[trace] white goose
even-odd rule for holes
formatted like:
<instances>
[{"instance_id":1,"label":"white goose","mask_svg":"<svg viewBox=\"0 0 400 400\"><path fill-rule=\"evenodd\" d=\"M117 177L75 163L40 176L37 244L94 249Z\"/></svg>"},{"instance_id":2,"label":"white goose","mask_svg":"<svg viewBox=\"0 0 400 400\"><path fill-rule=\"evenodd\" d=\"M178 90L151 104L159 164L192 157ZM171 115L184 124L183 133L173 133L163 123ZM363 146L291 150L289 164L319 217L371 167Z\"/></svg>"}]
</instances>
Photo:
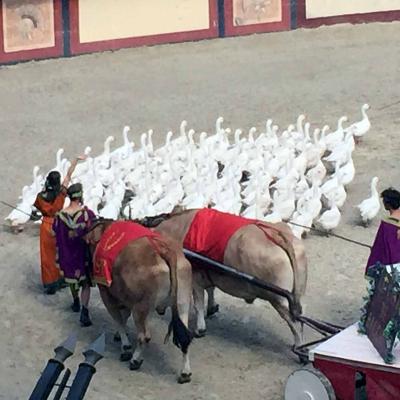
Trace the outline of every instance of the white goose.
<instances>
[{"instance_id":1,"label":"white goose","mask_svg":"<svg viewBox=\"0 0 400 400\"><path fill-rule=\"evenodd\" d=\"M22 194L18 197L22 200L19 201L16 207L17 209L12 210L9 215L4 218L11 223L11 226L16 226L21 225L29 221L32 210L32 206L36 198L36 195L42 190L43 184L43 175L38 175L39 167L35 166L33 169L33 183L29 186L24 186L22 190Z\"/></svg>"},{"instance_id":2,"label":"white goose","mask_svg":"<svg viewBox=\"0 0 400 400\"><path fill-rule=\"evenodd\" d=\"M273 210L278 212L282 220L289 220L295 210L295 196L293 191L289 190L284 192L275 191L273 195Z\"/></svg>"},{"instance_id":3,"label":"white goose","mask_svg":"<svg viewBox=\"0 0 400 400\"><path fill-rule=\"evenodd\" d=\"M369 224L372 220L378 213L380 209L380 203L379 196L377 188L377 185L379 181L379 177L373 177L370 184L371 196L360 203L356 206L359 210L362 220L365 225Z\"/></svg>"},{"instance_id":4,"label":"white goose","mask_svg":"<svg viewBox=\"0 0 400 400\"><path fill-rule=\"evenodd\" d=\"M289 220L289 225L292 231L292 232L297 238L302 239L310 230L311 224L312 226L313 216L309 213L300 213L299 211L295 211L290 221ZM290 223L292 222L293 224Z\"/></svg>"},{"instance_id":5,"label":"white goose","mask_svg":"<svg viewBox=\"0 0 400 400\"><path fill-rule=\"evenodd\" d=\"M344 165L339 168L338 173L337 171L340 180L343 186L347 186L348 185L353 181L355 174L355 169L353 161L351 157L350 160Z\"/></svg>"},{"instance_id":6,"label":"white goose","mask_svg":"<svg viewBox=\"0 0 400 400\"><path fill-rule=\"evenodd\" d=\"M122 160L126 159L132 154L133 150L134 143L129 140L128 135L130 128L129 126L125 126L122 133L123 139L123 145L117 148L111 152L110 156L112 160Z\"/></svg>"},{"instance_id":7,"label":"white goose","mask_svg":"<svg viewBox=\"0 0 400 400\"><path fill-rule=\"evenodd\" d=\"M57 171L61 173L59 174L62 174L63 168L63 161L66 159L62 159L62 154L64 153L64 149L63 148L59 148L56 153L56 165L53 170L53 171Z\"/></svg>"},{"instance_id":8,"label":"white goose","mask_svg":"<svg viewBox=\"0 0 400 400\"><path fill-rule=\"evenodd\" d=\"M77 164L74 171L72 176L72 180L74 183L78 181L85 173L87 173L89 167L89 163L88 159L92 150L91 146L87 146L84 151L84 155L86 156L86 160Z\"/></svg>"},{"instance_id":9,"label":"white goose","mask_svg":"<svg viewBox=\"0 0 400 400\"><path fill-rule=\"evenodd\" d=\"M333 204L340 208L343 207L347 197L347 194L343 185L340 179L341 177L339 173L339 163L337 163L335 169L335 173L330 180L326 182L321 186L321 190L323 194L328 201L327 203L328 205Z\"/></svg>"},{"instance_id":10,"label":"white goose","mask_svg":"<svg viewBox=\"0 0 400 400\"><path fill-rule=\"evenodd\" d=\"M241 215L247 218L259 219L263 218L268 211L271 203L271 200L268 189L265 193L261 193L260 186L256 186L254 200L244 211Z\"/></svg>"},{"instance_id":11,"label":"white goose","mask_svg":"<svg viewBox=\"0 0 400 400\"><path fill-rule=\"evenodd\" d=\"M320 213L322 207L321 196L322 195L321 190L316 181L313 181L311 188L306 191L301 198L297 201L297 211L304 215L308 215L312 216L313 221Z\"/></svg>"},{"instance_id":12,"label":"white goose","mask_svg":"<svg viewBox=\"0 0 400 400\"><path fill-rule=\"evenodd\" d=\"M299 138L299 141L298 139L295 146L296 150L296 151L300 152L304 150L307 144L311 142L310 132L310 128L311 124L308 122L306 122L304 126L304 134L303 138Z\"/></svg>"},{"instance_id":13,"label":"white goose","mask_svg":"<svg viewBox=\"0 0 400 400\"><path fill-rule=\"evenodd\" d=\"M335 204L333 204L330 209L327 210L323 213L321 215L316 222L316 226L318 227L322 227L324 230L329 231L333 230L335 228L339 225L341 217L341 214L338 208Z\"/></svg>"},{"instance_id":14,"label":"white goose","mask_svg":"<svg viewBox=\"0 0 400 400\"><path fill-rule=\"evenodd\" d=\"M224 120L223 117L219 117L216 122L216 138L219 143L224 145L225 146L229 146L229 140L227 136L227 135L231 133L231 129L229 128L222 128L222 124Z\"/></svg>"},{"instance_id":15,"label":"white goose","mask_svg":"<svg viewBox=\"0 0 400 400\"><path fill-rule=\"evenodd\" d=\"M168 213L172 212L175 206L179 204L184 196L184 192L182 187L180 184L179 180L175 181L171 181L167 186L165 190L167 194L156 203L154 205L157 214Z\"/></svg>"},{"instance_id":16,"label":"white goose","mask_svg":"<svg viewBox=\"0 0 400 400\"><path fill-rule=\"evenodd\" d=\"M113 140L114 142L114 136L108 136L105 141L104 144L104 150L102 154L94 158L94 162L95 168L108 168L110 165L110 153L111 155L110 149L110 145Z\"/></svg>"},{"instance_id":17,"label":"white goose","mask_svg":"<svg viewBox=\"0 0 400 400\"><path fill-rule=\"evenodd\" d=\"M9 215L5 217L5 220L10 222L12 227L16 227L16 226L24 224L29 221L32 210L32 204L30 199L26 200L28 198L28 194L30 190L29 186L24 186L22 193L22 201L18 202L18 203L15 209L13 209Z\"/></svg>"},{"instance_id":18,"label":"white goose","mask_svg":"<svg viewBox=\"0 0 400 400\"><path fill-rule=\"evenodd\" d=\"M121 178L116 176L114 181L111 186L106 189L104 196L104 204L103 208L99 211L99 215L104 218L114 219L115 221L119 217L123 199L124 197L126 187L124 183Z\"/></svg>"},{"instance_id":19,"label":"white goose","mask_svg":"<svg viewBox=\"0 0 400 400\"><path fill-rule=\"evenodd\" d=\"M331 154L328 156L323 158L323 160L334 164L338 162L340 166L347 163L351 157L351 155L355 148L355 144L353 134L352 132L347 132L345 135L344 141L336 145L332 150Z\"/></svg>"},{"instance_id":20,"label":"white goose","mask_svg":"<svg viewBox=\"0 0 400 400\"><path fill-rule=\"evenodd\" d=\"M332 151L335 146L343 141L344 137L344 132L343 123L349 120L347 116L343 116L339 118L338 123L337 130L327 135L326 134L325 141L327 150Z\"/></svg>"},{"instance_id":21,"label":"white goose","mask_svg":"<svg viewBox=\"0 0 400 400\"><path fill-rule=\"evenodd\" d=\"M200 192L198 193L193 193L185 197L180 203L184 209L193 209L206 207L208 204L208 199Z\"/></svg>"},{"instance_id":22,"label":"white goose","mask_svg":"<svg viewBox=\"0 0 400 400\"><path fill-rule=\"evenodd\" d=\"M297 200L302 197L307 190L309 190L309 186L307 182L306 178L303 173L303 175L300 176L300 178L296 184L294 191L295 191L295 196L296 200Z\"/></svg>"},{"instance_id":23,"label":"white goose","mask_svg":"<svg viewBox=\"0 0 400 400\"><path fill-rule=\"evenodd\" d=\"M300 114L297 119L296 126L297 131L288 128L289 133L290 131L291 136L296 142L304 139L305 134L303 126L304 120L305 122L306 117L304 114Z\"/></svg>"},{"instance_id":24,"label":"white goose","mask_svg":"<svg viewBox=\"0 0 400 400\"><path fill-rule=\"evenodd\" d=\"M318 128L314 130L313 135L314 143L308 143L304 146L304 150L303 151L306 157L307 161L307 169L310 168L315 167L321 158L321 148L319 145L319 136L321 132Z\"/></svg>"},{"instance_id":25,"label":"white goose","mask_svg":"<svg viewBox=\"0 0 400 400\"><path fill-rule=\"evenodd\" d=\"M41 191L44 185L44 181L45 182L43 177L39 172L40 169L39 166L34 166L32 174L33 178L32 184L30 186L31 193L35 193L33 194L35 195ZM33 205L33 200L32 203Z\"/></svg>"},{"instance_id":26,"label":"white goose","mask_svg":"<svg viewBox=\"0 0 400 400\"><path fill-rule=\"evenodd\" d=\"M147 148L149 156L154 154L154 147L153 143L152 138L154 131L151 129L149 129L148 132L147 140L148 140Z\"/></svg>"},{"instance_id":27,"label":"white goose","mask_svg":"<svg viewBox=\"0 0 400 400\"><path fill-rule=\"evenodd\" d=\"M171 141L173 134L173 132L172 131L168 131L166 135L166 138L164 146L161 147L156 150L155 153L156 156L163 158L170 152L171 148Z\"/></svg>"},{"instance_id":28,"label":"white goose","mask_svg":"<svg viewBox=\"0 0 400 400\"><path fill-rule=\"evenodd\" d=\"M293 168L297 171L300 176L304 175L306 171L308 162L306 153L307 152L303 151L293 160Z\"/></svg>"},{"instance_id":29,"label":"white goose","mask_svg":"<svg viewBox=\"0 0 400 400\"><path fill-rule=\"evenodd\" d=\"M205 140L207 144L207 145L211 146L216 144L217 143L221 143L224 141L225 131L223 127L222 129L222 124L224 120L221 116L217 118L215 125L215 134L211 135L208 136Z\"/></svg>"},{"instance_id":30,"label":"white goose","mask_svg":"<svg viewBox=\"0 0 400 400\"><path fill-rule=\"evenodd\" d=\"M296 146L296 142L292 136L292 133L294 129L294 125L289 125L288 129L282 132L282 133L279 139L279 140L277 148L280 144L280 146L294 150Z\"/></svg>"},{"instance_id":31,"label":"white goose","mask_svg":"<svg viewBox=\"0 0 400 400\"><path fill-rule=\"evenodd\" d=\"M329 125L326 125L322 128L320 137L318 143L318 147L320 151L320 158L323 156L326 150L327 145L326 144L326 136L328 133L328 132L330 129Z\"/></svg>"},{"instance_id":32,"label":"white goose","mask_svg":"<svg viewBox=\"0 0 400 400\"><path fill-rule=\"evenodd\" d=\"M180 149L185 145L187 144L186 128L188 123L187 122L186 120L183 120L180 125L180 136L177 138L171 140L170 142L171 146L175 149Z\"/></svg>"},{"instance_id":33,"label":"white goose","mask_svg":"<svg viewBox=\"0 0 400 400\"><path fill-rule=\"evenodd\" d=\"M319 187L322 183L326 175L327 171L325 166L321 160L319 160L316 166L307 171L306 176L308 180L311 184L314 180Z\"/></svg>"},{"instance_id":34,"label":"white goose","mask_svg":"<svg viewBox=\"0 0 400 400\"><path fill-rule=\"evenodd\" d=\"M361 108L362 118L363 119L358 122L354 123L347 128L346 127L346 131L352 132L355 137L356 140L359 141L363 135L364 136L370 129L371 125L370 121L366 112L370 107L369 104L364 104Z\"/></svg>"}]
</instances>

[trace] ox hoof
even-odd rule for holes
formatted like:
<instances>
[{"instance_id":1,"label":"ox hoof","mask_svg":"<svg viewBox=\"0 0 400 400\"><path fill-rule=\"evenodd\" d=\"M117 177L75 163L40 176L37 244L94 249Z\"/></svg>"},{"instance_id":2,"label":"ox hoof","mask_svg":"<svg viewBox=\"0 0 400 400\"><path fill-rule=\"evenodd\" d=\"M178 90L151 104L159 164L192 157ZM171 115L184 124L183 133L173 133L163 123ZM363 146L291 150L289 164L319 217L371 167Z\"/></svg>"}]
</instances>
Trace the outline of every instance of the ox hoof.
<instances>
[{"instance_id":1,"label":"ox hoof","mask_svg":"<svg viewBox=\"0 0 400 400\"><path fill-rule=\"evenodd\" d=\"M114 342L121 342L121 337L119 333L120 332L117 332L115 333L113 338Z\"/></svg>"},{"instance_id":2,"label":"ox hoof","mask_svg":"<svg viewBox=\"0 0 400 400\"><path fill-rule=\"evenodd\" d=\"M125 362L130 361L133 355L134 354L130 351L124 351L124 352L120 354L120 360L121 362Z\"/></svg>"},{"instance_id":3,"label":"ox hoof","mask_svg":"<svg viewBox=\"0 0 400 400\"><path fill-rule=\"evenodd\" d=\"M131 360L130 363L130 370L139 370L143 362L143 360L137 361L139 360Z\"/></svg>"},{"instance_id":4,"label":"ox hoof","mask_svg":"<svg viewBox=\"0 0 400 400\"><path fill-rule=\"evenodd\" d=\"M245 299L245 302L248 304L253 304L255 300L256 299Z\"/></svg>"},{"instance_id":5,"label":"ox hoof","mask_svg":"<svg viewBox=\"0 0 400 400\"><path fill-rule=\"evenodd\" d=\"M181 374L178 378L178 383L180 384L189 383L191 380L192 373L181 373Z\"/></svg>"},{"instance_id":6,"label":"ox hoof","mask_svg":"<svg viewBox=\"0 0 400 400\"><path fill-rule=\"evenodd\" d=\"M196 331L194 336L196 337L194 338L201 338L205 336L206 336L206 334L207 330L205 329L201 329L197 331Z\"/></svg>"},{"instance_id":7,"label":"ox hoof","mask_svg":"<svg viewBox=\"0 0 400 400\"><path fill-rule=\"evenodd\" d=\"M161 316L165 315L166 311L166 309L167 308L160 307L156 308L156 310L157 314Z\"/></svg>"},{"instance_id":8,"label":"ox hoof","mask_svg":"<svg viewBox=\"0 0 400 400\"><path fill-rule=\"evenodd\" d=\"M151 341L151 337L145 337L145 342L148 343Z\"/></svg>"},{"instance_id":9,"label":"ox hoof","mask_svg":"<svg viewBox=\"0 0 400 400\"><path fill-rule=\"evenodd\" d=\"M210 317L214 315L219 312L219 306L220 305L216 304L215 305L207 309L207 317Z\"/></svg>"}]
</instances>

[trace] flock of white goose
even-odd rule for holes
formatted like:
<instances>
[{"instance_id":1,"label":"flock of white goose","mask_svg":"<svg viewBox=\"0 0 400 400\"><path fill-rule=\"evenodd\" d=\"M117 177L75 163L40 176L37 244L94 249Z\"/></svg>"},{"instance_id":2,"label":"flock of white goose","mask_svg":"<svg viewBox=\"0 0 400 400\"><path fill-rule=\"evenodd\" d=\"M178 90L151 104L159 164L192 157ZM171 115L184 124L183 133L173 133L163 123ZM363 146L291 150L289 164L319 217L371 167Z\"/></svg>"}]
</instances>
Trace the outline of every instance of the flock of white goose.
<instances>
[{"instance_id":1,"label":"flock of white goose","mask_svg":"<svg viewBox=\"0 0 400 400\"><path fill-rule=\"evenodd\" d=\"M171 212L177 204L187 209L211 206L218 210L270 222L289 221L308 227L314 225L328 231L338 226L347 195L346 188L354 179L355 171L352 155L357 141L370 130L370 122L366 112L370 106L365 104L361 107L362 120L344 128L347 117L339 118L336 130L331 131L327 125L312 130L304 115L298 116L296 125L290 125L282 133L270 118L260 133L253 126L245 136L239 128L232 134L231 129L223 127L223 117L218 117L214 134L200 133L196 142L194 129L187 130L187 121L182 121L179 135L175 138L172 132L167 132L165 145L155 150L152 140L152 129L140 136L140 147L128 138L130 127L125 127L123 131L123 146L110 150L114 137L110 136L105 140L104 151L100 155L92 156L90 146L85 149L87 159L78 165L73 175L73 182L81 182L84 190L84 203L101 216L108 218L141 218ZM35 166L33 170L33 183L23 188L19 203L6 219L14 226L28 222L36 195L43 188L44 176L39 174L39 167ZM378 214L380 203L377 189L378 177L372 177L370 197L357 206L364 224L370 221ZM71 163L63 156L63 149L59 149L56 156L57 162L54 168L64 175ZM294 234L302 238L309 229L291 224Z\"/></svg>"}]
</instances>

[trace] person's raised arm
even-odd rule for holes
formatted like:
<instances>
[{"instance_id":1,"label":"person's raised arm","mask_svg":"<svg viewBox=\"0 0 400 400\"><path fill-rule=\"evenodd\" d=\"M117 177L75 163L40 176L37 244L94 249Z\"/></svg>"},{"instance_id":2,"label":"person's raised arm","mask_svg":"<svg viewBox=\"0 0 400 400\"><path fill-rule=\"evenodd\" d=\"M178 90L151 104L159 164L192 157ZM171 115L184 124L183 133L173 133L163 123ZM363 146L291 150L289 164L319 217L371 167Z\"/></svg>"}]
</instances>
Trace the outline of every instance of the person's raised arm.
<instances>
[{"instance_id":1,"label":"person's raised arm","mask_svg":"<svg viewBox=\"0 0 400 400\"><path fill-rule=\"evenodd\" d=\"M86 156L79 156L73 160L62 183L62 187L63 186L67 188L71 180L72 175L79 161L84 160L88 157Z\"/></svg>"}]
</instances>

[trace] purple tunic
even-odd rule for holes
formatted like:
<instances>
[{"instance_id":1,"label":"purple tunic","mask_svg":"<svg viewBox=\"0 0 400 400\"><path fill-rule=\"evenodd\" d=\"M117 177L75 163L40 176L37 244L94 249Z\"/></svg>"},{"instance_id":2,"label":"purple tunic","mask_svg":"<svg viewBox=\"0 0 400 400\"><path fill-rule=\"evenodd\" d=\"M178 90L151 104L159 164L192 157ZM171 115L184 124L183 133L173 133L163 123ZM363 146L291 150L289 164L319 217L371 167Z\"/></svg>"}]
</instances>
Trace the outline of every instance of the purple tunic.
<instances>
[{"instance_id":1,"label":"purple tunic","mask_svg":"<svg viewBox=\"0 0 400 400\"><path fill-rule=\"evenodd\" d=\"M89 266L90 260L87 245L81 236L84 233L87 222L95 218L95 214L85 206L83 209L78 211L72 215L62 211L57 214L53 224L53 229L56 239L58 262L60 269L63 271L66 282L72 283L76 283L89 277Z\"/></svg>"},{"instance_id":2,"label":"purple tunic","mask_svg":"<svg viewBox=\"0 0 400 400\"><path fill-rule=\"evenodd\" d=\"M390 217L385 220L382 220L375 238L367 264L366 269L369 267L374 265L379 262L385 265L400 263L400 221Z\"/></svg>"}]
</instances>

